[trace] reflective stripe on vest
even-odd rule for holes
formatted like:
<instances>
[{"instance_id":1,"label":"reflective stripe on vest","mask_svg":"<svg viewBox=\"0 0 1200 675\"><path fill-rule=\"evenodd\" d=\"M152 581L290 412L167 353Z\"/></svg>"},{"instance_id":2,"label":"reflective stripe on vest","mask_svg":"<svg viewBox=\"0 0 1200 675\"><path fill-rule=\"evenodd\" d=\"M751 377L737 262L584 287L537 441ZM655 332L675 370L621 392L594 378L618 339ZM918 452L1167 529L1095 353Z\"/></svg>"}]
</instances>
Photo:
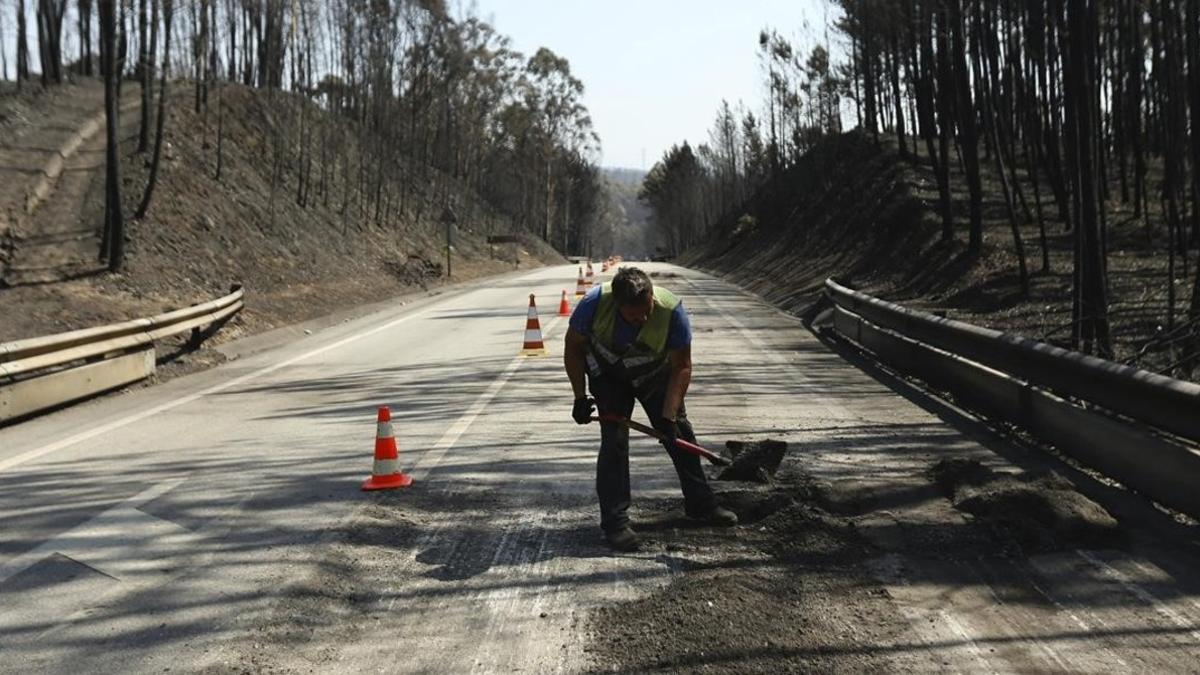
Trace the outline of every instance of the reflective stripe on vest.
<instances>
[{"instance_id":1,"label":"reflective stripe on vest","mask_svg":"<svg viewBox=\"0 0 1200 675\"><path fill-rule=\"evenodd\" d=\"M611 369L619 366L634 386L641 386L659 374L666 366L666 348L672 314L680 303L679 299L668 290L654 286L654 305L648 320L639 330L633 342L623 351L618 350L615 344L617 313L617 304L612 294L611 281L602 285L596 313L592 324L591 347L599 362Z\"/></svg>"}]
</instances>

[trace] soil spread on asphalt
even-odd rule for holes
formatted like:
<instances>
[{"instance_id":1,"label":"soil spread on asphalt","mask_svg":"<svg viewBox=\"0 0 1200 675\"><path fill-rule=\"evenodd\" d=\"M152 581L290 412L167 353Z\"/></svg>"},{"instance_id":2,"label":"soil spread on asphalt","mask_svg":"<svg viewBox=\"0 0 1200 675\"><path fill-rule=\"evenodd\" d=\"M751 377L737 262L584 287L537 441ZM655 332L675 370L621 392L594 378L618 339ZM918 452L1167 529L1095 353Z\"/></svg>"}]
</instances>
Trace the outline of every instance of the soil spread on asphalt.
<instances>
[{"instance_id":1,"label":"soil spread on asphalt","mask_svg":"<svg viewBox=\"0 0 1200 675\"><path fill-rule=\"evenodd\" d=\"M922 650L904 647L920 644L872 563L897 554L909 560L1020 559L1031 552L1085 545L1120 546L1117 524L1104 509L1073 490L1066 480L1056 474L999 474L971 460L941 461L927 470L928 499L946 499L968 521L936 529L937 543L916 535L889 539L866 535L887 509L858 493L812 479L795 453L784 455L770 484L760 484L752 471L748 481L714 481L720 502L738 514L741 524L732 528L701 527L685 520L679 499L634 504L634 527L673 574L670 583L636 600L599 609L588 618L588 651L595 672L691 672L744 673L809 672L920 672L937 667ZM740 453L761 452L772 462L778 449L746 443Z\"/></svg>"},{"instance_id":2,"label":"soil spread on asphalt","mask_svg":"<svg viewBox=\"0 0 1200 675\"><path fill-rule=\"evenodd\" d=\"M693 671L739 673L887 670L907 658L881 654L872 646L901 640L900 627L883 619L891 611L886 590L874 583L861 563L874 554L871 546L857 533L851 520L820 508L820 491L806 475L785 472L773 486L716 484L721 502L739 515L741 524L734 528L716 529L687 525L678 500L665 500L643 508L633 527L665 548L657 557L676 573L667 586L633 602L598 609L589 623L590 654L596 672Z\"/></svg>"}]
</instances>

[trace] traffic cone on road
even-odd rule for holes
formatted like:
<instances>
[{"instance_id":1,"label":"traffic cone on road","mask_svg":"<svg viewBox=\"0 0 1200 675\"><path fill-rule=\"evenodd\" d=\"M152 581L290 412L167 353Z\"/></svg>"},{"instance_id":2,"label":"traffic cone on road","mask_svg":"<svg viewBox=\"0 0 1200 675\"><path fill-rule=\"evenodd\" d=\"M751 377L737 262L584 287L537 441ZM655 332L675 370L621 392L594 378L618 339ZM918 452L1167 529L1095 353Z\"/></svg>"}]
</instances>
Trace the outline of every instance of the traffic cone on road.
<instances>
[{"instance_id":1,"label":"traffic cone on road","mask_svg":"<svg viewBox=\"0 0 1200 675\"><path fill-rule=\"evenodd\" d=\"M378 411L376 440L372 476L362 484L362 490L367 491L392 489L410 486L413 482L412 477L401 472L399 468L399 452L391 421L390 409L386 406L381 406Z\"/></svg>"},{"instance_id":2,"label":"traffic cone on road","mask_svg":"<svg viewBox=\"0 0 1200 675\"><path fill-rule=\"evenodd\" d=\"M594 273L592 265L590 261L588 261L586 266L587 270L585 281L585 286L589 289L593 286L594 282Z\"/></svg>"},{"instance_id":3,"label":"traffic cone on road","mask_svg":"<svg viewBox=\"0 0 1200 675\"><path fill-rule=\"evenodd\" d=\"M543 356L547 355L538 318L534 294L530 294L530 300L528 310L524 341L521 354L527 356Z\"/></svg>"},{"instance_id":4,"label":"traffic cone on road","mask_svg":"<svg viewBox=\"0 0 1200 675\"><path fill-rule=\"evenodd\" d=\"M576 292L575 294L577 299L585 296L587 292L587 288L585 281L582 267L580 267L577 283Z\"/></svg>"},{"instance_id":5,"label":"traffic cone on road","mask_svg":"<svg viewBox=\"0 0 1200 675\"><path fill-rule=\"evenodd\" d=\"M604 261L602 264L602 273L607 273L609 269L609 265L608 261Z\"/></svg>"},{"instance_id":6,"label":"traffic cone on road","mask_svg":"<svg viewBox=\"0 0 1200 675\"><path fill-rule=\"evenodd\" d=\"M559 307L558 316L570 316L571 312L567 296L567 291L563 289Z\"/></svg>"}]
</instances>

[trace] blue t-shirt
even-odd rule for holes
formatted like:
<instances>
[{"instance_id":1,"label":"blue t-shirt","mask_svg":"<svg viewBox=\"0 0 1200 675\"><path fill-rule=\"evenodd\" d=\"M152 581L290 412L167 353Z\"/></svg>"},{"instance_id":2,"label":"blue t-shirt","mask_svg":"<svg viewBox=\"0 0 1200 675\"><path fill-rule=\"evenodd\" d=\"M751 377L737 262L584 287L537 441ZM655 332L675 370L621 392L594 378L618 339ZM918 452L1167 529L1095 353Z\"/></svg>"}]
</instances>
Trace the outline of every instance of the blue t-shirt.
<instances>
[{"instance_id":1,"label":"blue t-shirt","mask_svg":"<svg viewBox=\"0 0 1200 675\"><path fill-rule=\"evenodd\" d=\"M570 318L569 324L572 329L586 336L592 336L592 323L599 304L601 287L597 286L592 289L579 301ZM669 325L666 348L671 351L691 345L692 331L687 313L682 302L673 310ZM640 328L627 323L618 310L616 317L614 334L615 346L620 350L627 348L636 338Z\"/></svg>"}]
</instances>

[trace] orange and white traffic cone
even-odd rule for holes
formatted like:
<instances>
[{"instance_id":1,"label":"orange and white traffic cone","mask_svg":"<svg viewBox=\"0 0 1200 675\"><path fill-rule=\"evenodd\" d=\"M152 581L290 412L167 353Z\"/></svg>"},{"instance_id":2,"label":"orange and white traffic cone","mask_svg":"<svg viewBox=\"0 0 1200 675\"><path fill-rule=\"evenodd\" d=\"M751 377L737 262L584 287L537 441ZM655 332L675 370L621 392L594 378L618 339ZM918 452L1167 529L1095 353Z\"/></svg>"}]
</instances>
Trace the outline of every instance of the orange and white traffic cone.
<instances>
[{"instance_id":1,"label":"orange and white traffic cone","mask_svg":"<svg viewBox=\"0 0 1200 675\"><path fill-rule=\"evenodd\" d=\"M362 490L367 491L392 489L410 486L413 481L412 477L401 472L399 466L399 452L391 421L390 409L386 406L381 406L378 411L377 430L372 476L362 484Z\"/></svg>"},{"instance_id":2,"label":"orange and white traffic cone","mask_svg":"<svg viewBox=\"0 0 1200 675\"><path fill-rule=\"evenodd\" d=\"M542 335L540 324L537 313L534 294L530 294L530 300L528 310L524 341L521 355L528 356L545 356L547 354Z\"/></svg>"},{"instance_id":3,"label":"orange and white traffic cone","mask_svg":"<svg viewBox=\"0 0 1200 675\"><path fill-rule=\"evenodd\" d=\"M585 279L585 286L590 289L594 283L594 273L592 265L590 261L588 261L586 267L587 271Z\"/></svg>"},{"instance_id":4,"label":"orange and white traffic cone","mask_svg":"<svg viewBox=\"0 0 1200 675\"><path fill-rule=\"evenodd\" d=\"M582 267L580 266L575 295L577 299L585 296L587 292L587 287L586 285Z\"/></svg>"},{"instance_id":5,"label":"orange and white traffic cone","mask_svg":"<svg viewBox=\"0 0 1200 675\"><path fill-rule=\"evenodd\" d=\"M563 289L559 307L558 316L570 316L571 312L567 296L567 291Z\"/></svg>"},{"instance_id":6,"label":"orange and white traffic cone","mask_svg":"<svg viewBox=\"0 0 1200 675\"><path fill-rule=\"evenodd\" d=\"M608 261L604 261L602 264L602 273L607 273L609 269L609 265Z\"/></svg>"}]
</instances>

